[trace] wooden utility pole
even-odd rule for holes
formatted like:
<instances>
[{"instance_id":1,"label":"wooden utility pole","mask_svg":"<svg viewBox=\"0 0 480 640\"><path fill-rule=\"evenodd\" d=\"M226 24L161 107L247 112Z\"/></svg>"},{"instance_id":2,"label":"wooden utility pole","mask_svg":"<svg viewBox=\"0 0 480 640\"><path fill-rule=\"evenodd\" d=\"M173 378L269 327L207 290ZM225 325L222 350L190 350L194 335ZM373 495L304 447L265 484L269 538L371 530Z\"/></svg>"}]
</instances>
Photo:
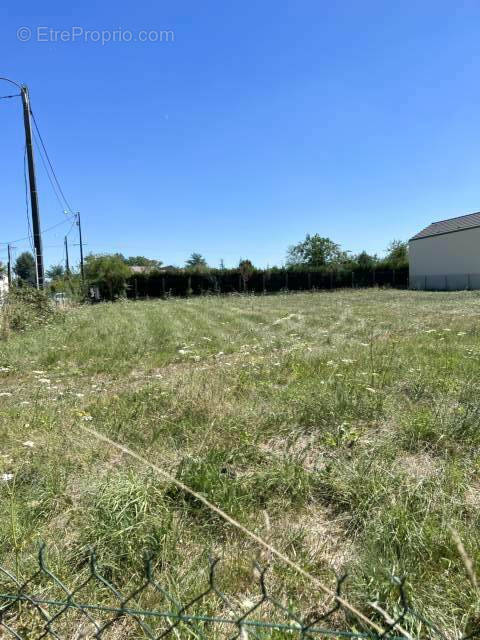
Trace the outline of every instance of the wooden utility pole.
<instances>
[{"instance_id":1,"label":"wooden utility pole","mask_svg":"<svg viewBox=\"0 0 480 640\"><path fill-rule=\"evenodd\" d=\"M23 108L26 148L28 166L30 195L32 216L33 242L34 241L36 265L36 275L37 287L41 289L44 287L44 269L41 231L35 169L32 139L32 134L30 114L30 108L28 88L24 85L21 88L21 95Z\"/></svg>"},{"instance_id":2,"label":"wooden utility pole","mask_svg":"<svg viewBox=\"0 0 480 640\"><path fill-rule=\"evenodd\" d=\"M64 239L65 246L65 250L66 270L66 274L69 275L70 273L69 257L68 248L68 240L66 235Z\"/></svg>"},{"instance_id":3,"label":"wooden utility pole","mask_svg":"<svg viewBox=\"0 0 480 640\"><path fill-rule=\"evenodd\" d=\"M80 268L81 272L82 284L85 284L84 271L83 246L81 225L80 212L76 212L76 220L78 228L79 234L80 259Z\"/></svg>"},{"instance_id":4,"label":"wooden utility pole","mask_svg":"<svg viewBox=\"0 0 480 640\"><path fill-rule=\"evenodd\" d=\"M11 272L11 246L9 243L7 248L8 252L8 260L7 267L8 283L9 287L10 287L12 283Z\"/></svg>"}]
</instances>

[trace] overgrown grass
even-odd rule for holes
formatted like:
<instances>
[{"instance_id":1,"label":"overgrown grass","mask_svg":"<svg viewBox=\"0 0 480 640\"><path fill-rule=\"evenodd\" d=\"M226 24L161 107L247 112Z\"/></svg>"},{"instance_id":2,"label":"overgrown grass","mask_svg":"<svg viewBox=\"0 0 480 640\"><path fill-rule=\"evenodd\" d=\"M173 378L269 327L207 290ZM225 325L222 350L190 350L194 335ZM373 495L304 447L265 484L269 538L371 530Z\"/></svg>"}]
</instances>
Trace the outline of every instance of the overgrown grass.
<instances>
[{"instance_id":1,"label":"overgrown grass","mask_svg":"<svg viewBox=\"0 0 480 640\"><path fill-rule=\"evenodd\" d=\"M96 546L107 574L126 590L138 582L143 550L155 552L159 571L171 593L180 598L197 591L209 551L224 556L222 579L229 591L251 597L251 559L268 560L254 544L195 501L127 457L84 435L77 426L84 421L156 462L333 586L335 573L349 572L347 595L371 615L367 603L375 599L393 613L400 605L390 577L405 575L412 604L452 636L472 624L479 612L478 594L471 585L450 529L456 529L470 557L479 562L480 465L479 334L480 295L473 293L429 293L371 290L328 293L116 303L73 309L61 321L35 327L0 342L0 472L14 477L0 484L3 517L0 521L1 562L24 576L32 568L35 543L40 539L49 543L52 567L68 582L77 580L78 563L88 545ZM294 573L275 567L271 586L284 601L308 610L319 597ZM90 599L104 597L91 586Z\"/></svg>"}]
</instances>

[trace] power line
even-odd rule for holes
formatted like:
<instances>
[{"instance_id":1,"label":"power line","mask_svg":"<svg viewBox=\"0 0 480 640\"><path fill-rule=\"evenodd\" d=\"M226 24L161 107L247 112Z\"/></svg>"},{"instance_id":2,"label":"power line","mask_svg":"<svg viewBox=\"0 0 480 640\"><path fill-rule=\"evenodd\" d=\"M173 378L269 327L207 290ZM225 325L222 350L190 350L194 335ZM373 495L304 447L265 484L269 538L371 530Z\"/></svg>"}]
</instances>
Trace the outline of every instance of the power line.
<instances>
[{"instance_id":1,"label":"power line","mask_svg":"<svg viewBox=\"0 0 480 640\"><path fill-rule=\"evenodd\" d=\"M7 99L16 97L20 97L22 95L20 94L11 94L13 95L8 95L0 96L0 99Z\"/></svg>"},{"instance_id":2,"label":"power line","mask_svg":"<svg viewBox=\"0 0 480 640\"><path fill-rule=\"evenodd\" d=\"M33 112L30 107L30 111L34 124L34 126L39 138L46 157L50 168L59 191L66 205L67 210L73 213L73 210L65 196L58 179L47 151L36 120L35 116Z\"/></svg>"},{"instance_id":3,"label":"power line","mask_svg":"<svg viewBox=\"0 0 480 640\"><path fill-rule=\"evenodd\" d=\"M72 216L69 216L69 217L45 229L42 229L42 234L46 233L60 226L69 222L72 218ZM25 237L9 241L7 242L0 242L0 245L6 245L10 244L27 240L31 240L30 239L29 235Z\"/></svg>"},{"instance_id":4,"label":"power line","mask_svg":"<svg viewBox=\"0 0 480 640\"><path fill-rule=\"evenodd\" d=\"M62 201L58 192L58 188L52 178L47 166L42 148L38 141L38 135L34 132L34 138L40 158L46 174L51 186L55 196L59 204L62 211L65 209L65 205Z\"/></svg>"}]
</instances>

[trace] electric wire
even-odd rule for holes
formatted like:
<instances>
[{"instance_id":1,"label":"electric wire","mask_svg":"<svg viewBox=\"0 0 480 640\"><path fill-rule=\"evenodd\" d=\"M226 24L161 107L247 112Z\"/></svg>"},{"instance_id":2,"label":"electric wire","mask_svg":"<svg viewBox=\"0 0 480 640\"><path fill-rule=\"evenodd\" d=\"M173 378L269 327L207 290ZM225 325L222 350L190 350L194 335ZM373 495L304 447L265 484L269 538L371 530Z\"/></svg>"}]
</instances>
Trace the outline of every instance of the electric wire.
<instances>
[{"instance_id":1,"label":"electric wire","mask_svg":"<svg viewBox=\"0 0 480 640\"><path fill-rule=\"evenodd\" d=\"M68 211L73 212L73 210L65 196L65 195L58 179L47 151L42 137L34 114L30 107L30 114L31 114L35 129L37 133L39 138L49 166L53 175L56 184L65 204Z\"/></svg>"},{"instance_id":2,"label":"electric wire","mask_svg":"<svg viewBox=\"0 0 480 640\"><path fill-rule=\"evenodd\" d=\"M42 164L55 196L59 204L62 211L66 210L65 209L65 205L62 201L58 191L58 188L53 180L49 170L46 163L44 155L42 151L42 148L38 140L38 136L35 132L33 137L37 147Z\"/></svg>"},{"instance_id":3,"label":"electric wire","mask_svg":"<svg viewBox=\"0 0 480 640\"><path fill-rule=\"evenodd\" d=\"M69 216L69 217L45 229L42 229L41 232L43 234L48 232L60 226L69 222L74 216ZM29 240L29 236L5 242L0 242L0 245L6 245L10 244L27 240Z\"/></svg>"},{"instance_id":4,"label":"electric wire","mask_svg":"<svg viewBox=\"0 0 480 640\"><path fill-rule=\"evenodd\" d=\"M8 95L0 96L0 99L7 99L16 97L20 97L22 95L20 94L11 94L13 95Z\"/></svg>"}]
</instances>

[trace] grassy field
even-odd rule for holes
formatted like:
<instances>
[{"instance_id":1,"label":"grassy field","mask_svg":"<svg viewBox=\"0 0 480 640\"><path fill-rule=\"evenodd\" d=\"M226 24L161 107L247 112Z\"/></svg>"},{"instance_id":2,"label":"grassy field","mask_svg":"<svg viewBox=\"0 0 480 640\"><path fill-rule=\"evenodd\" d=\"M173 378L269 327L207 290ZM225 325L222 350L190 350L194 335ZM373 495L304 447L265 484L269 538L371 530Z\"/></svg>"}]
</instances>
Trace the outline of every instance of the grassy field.
<instances>
[{"instance_id":1,"label":"grassy field","mask_svg":"<svg viewBox=\"0 0 480 640\"><path fill-rule=\"evenodd\" d=\"M206 581L208 554L222 556L219 580L240 612L253 597L252 559L266 563L270 558L242 534L138 462L81 432L80 425L85 424L128 446L201 493L329 585L335 586L335 573L349 572L344 593L370 615L376 614L367 604L375 599L394 613L400 603L390 575L406 576L411 603L453 637L479 620L479 598L451 533L454 528L472 559L480 559L479 531L480 483L480 296L473 292L449 293L361 290L326 293L116 303L73 309L41 327L0 340L0 514L0 564L23 578L34 568L37 541L48 543L50 567L70 585L78 584L84 571L80 561L89 545L95 545L104 573L125 590L138 583L144 549L154 552L160 581L179 599L197 592ZM276 562L267 583L280 600L311 614L322 600L308 582ZM111 629L111 638L136 637L126 622ZM88 584L83 598L99 601L107 597L101 589ZM141 605L165 607L151 595L144 595ZM352 623L339 616L334 623L346 628Z\"/></svg>"}]
</instances>

